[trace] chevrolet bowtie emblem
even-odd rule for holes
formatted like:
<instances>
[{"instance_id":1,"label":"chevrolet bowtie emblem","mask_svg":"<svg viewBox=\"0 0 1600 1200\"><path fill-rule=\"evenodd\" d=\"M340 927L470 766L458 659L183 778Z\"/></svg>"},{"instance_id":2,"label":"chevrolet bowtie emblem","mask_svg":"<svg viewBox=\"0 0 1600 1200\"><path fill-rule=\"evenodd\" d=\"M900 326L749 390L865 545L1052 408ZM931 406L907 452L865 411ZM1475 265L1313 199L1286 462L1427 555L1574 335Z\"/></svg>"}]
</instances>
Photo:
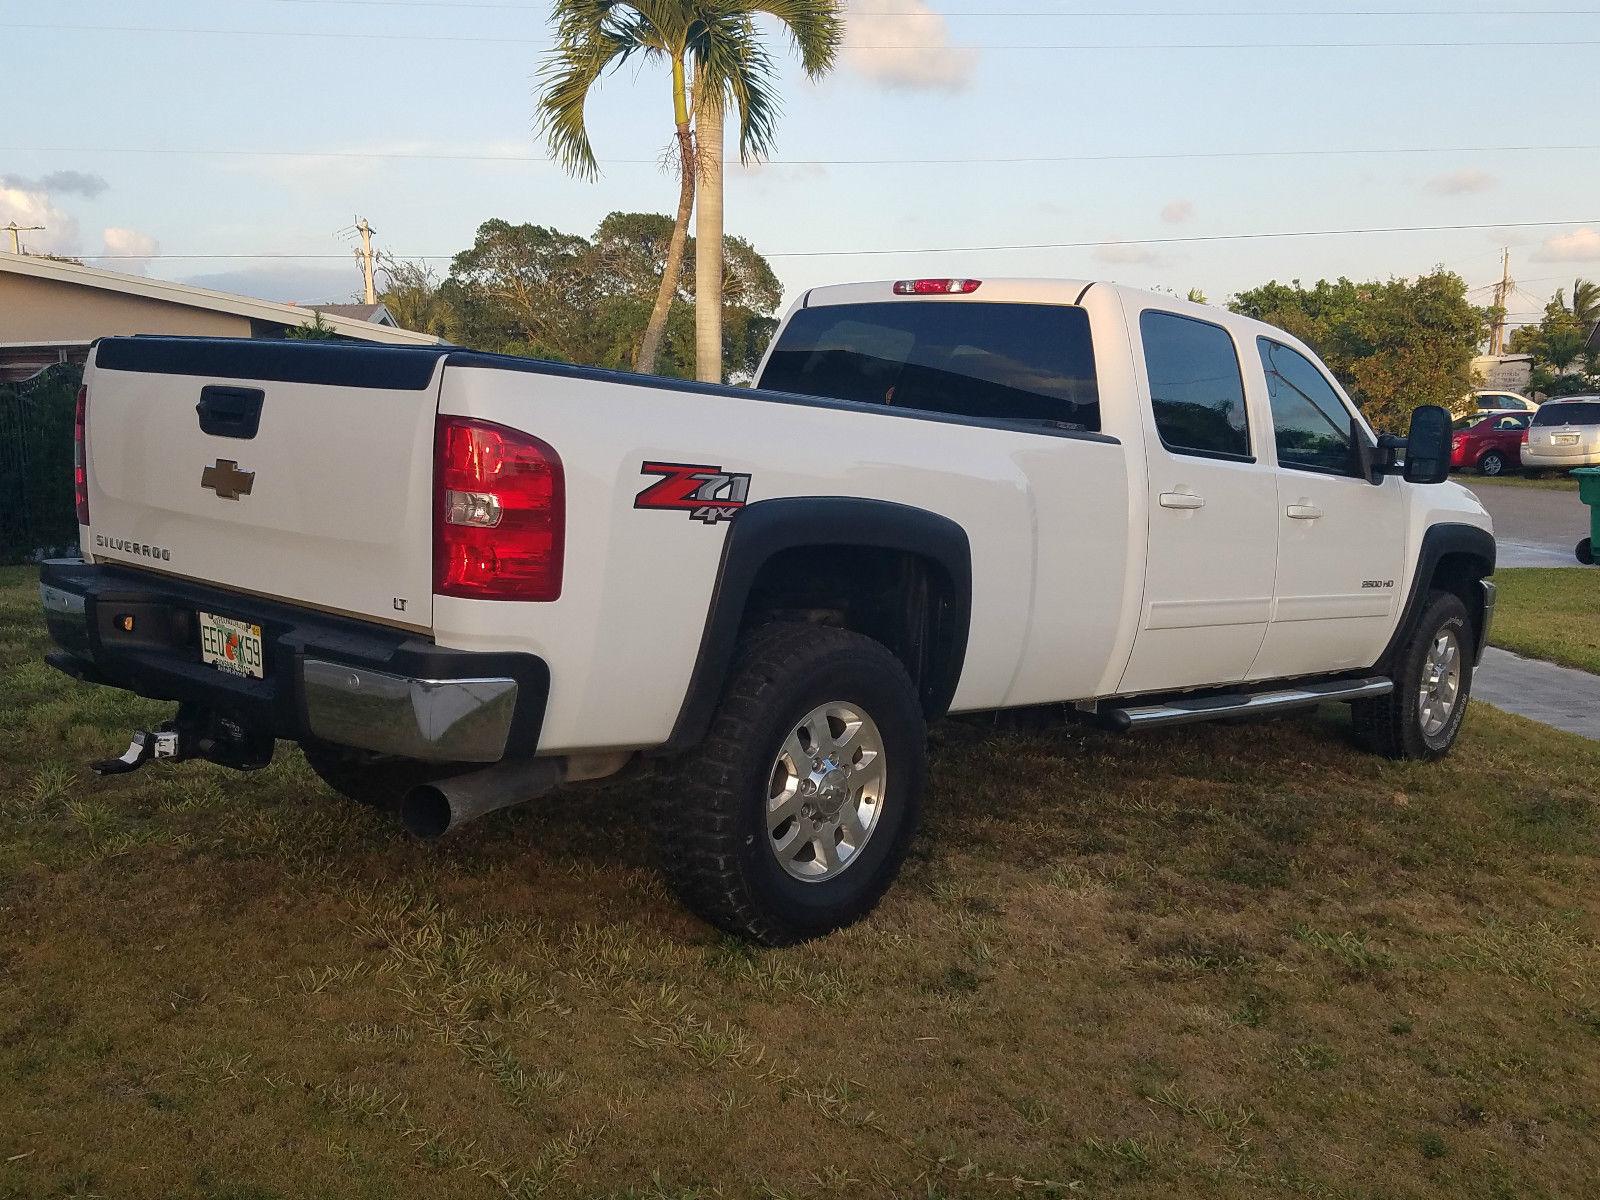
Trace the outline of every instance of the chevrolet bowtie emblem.
<instances>
[{"instance_id":1,"label":"chevrolet bowtie emblem","mask_svg":"<svg viewBox=\"0 0 1600 1200\"><path fill-rule=\"evenodd\" d=\"M201 486L213 490L219 498L234 500L251 493L255 472L238 470L238 463L233 460L218 459L214 465L205 467L202 474Z\"/></svg>"}]
</instances>

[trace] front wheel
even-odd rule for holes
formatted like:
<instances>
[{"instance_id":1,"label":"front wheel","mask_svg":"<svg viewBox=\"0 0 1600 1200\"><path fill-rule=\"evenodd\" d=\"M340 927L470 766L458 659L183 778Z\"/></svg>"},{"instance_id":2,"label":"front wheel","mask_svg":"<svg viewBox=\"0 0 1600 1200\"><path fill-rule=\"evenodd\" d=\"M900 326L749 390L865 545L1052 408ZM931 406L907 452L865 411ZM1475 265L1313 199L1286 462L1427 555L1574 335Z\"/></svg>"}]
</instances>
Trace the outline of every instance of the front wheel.
<instances>
[{"instance_id":1,"label":"front wheel","mask_svg":"<svg viewBox=\"0 0 1600 1200\"><path fill-rule=\"evenodd\" d=\"M1504 474L1508 464L1504 455L1497 451L1490 451L1481 458L1479 464L1479 470L1482 475L1488 477L1497 477Z\"/></svg>"},{"instance_id":2,"label":"front wheel","mask_svg":"<svg viewBox=\"0 0 1600 1200\"><path fill-rule=\"evenodd\" d=\"M1389 696L1351 704L1356 736L1367 749L1393 759L1436 759L1447 753L1458 736L1470 697L1473 668L1474 631L1464 602L1452 592L1431 591L1419 620L1397 655L1393 676L1394 690Z\"/></svg>"},{"instance_id":3,"label":"front wheel","mask_svg":"<svg viewBox=\"0 0 1600 1200\"><path fill-rule=\"evenodd\" d=\"M728 932L774 946L798 942L847 926L869 913L896 877L918 823L926 754L926 732L917 692L900 661L882 644L854 632L808 624L773 624L757 630L743 646L707 739L682 763L676 788L663 788L654 809L663 868L679 897L704 920Z\"/></svg>"}]
</instances>

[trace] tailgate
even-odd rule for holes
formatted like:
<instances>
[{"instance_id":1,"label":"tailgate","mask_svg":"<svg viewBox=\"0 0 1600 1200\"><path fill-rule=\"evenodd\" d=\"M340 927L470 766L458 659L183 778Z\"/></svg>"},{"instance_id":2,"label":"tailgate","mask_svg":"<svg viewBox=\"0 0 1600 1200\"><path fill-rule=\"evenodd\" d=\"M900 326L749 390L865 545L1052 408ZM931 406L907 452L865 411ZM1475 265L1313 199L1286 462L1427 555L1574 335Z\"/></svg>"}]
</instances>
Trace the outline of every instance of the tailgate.
<instances>
[{"instance_id":1,"label":"tailgate","mask_svg":"<svg viewBox=\"0 0 1600 1200\"><path fill-rule=\"evenodd\" d=\"M140 338L101 341L86 377L90 531L84 550L98 560L125 563L318 609L420 628L431 626L433 441L442 351L340 343Z\"/></svg>"}]
</instances>

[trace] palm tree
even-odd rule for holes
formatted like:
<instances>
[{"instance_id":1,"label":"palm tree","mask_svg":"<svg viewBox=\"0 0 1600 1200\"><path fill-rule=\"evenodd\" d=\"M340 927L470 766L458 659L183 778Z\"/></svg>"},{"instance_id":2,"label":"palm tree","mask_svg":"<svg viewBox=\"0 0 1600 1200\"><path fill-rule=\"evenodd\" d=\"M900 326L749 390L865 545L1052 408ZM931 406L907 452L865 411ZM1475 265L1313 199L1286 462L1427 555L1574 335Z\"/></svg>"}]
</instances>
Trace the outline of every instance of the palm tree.
<instances>
[{"instance_id":1,"label":"palm tree","mask_svg":"<svg viewBox=\"0 0 1600 1200\"><path fill-rule=\"evenodd\" d=\"M844 32L841 0L724 0L702 7L715 10L715 18L706 21L706 36L696 75L696 139L700 157L699 197L696 218L696 377L705 382L723 381L722 299L724 267L724 116L730 98L738 108L741 162L766 157L773 148L779 102L772 90L772 60L758 39L754 16L767 14L785 26L805 72L815 80L832 68Z\"/></svg>"},{"instance_id":2,"label":"palm tree","mask_svg":"<svg viewBox=\"0 0 1600 1200\"><path fill-rule=\"evenodd\" d=\"M539 67L538 124L558 162L578 177L594 178L599 172L584 119L588 94L603 75L636 54L669 61L679 179L678 210L660 284L635 363L638 371L653 371L679 282L700 167L693 120L702 120L717 98L711 121L718 126L715 162L717 249L721 245L720 118L730 99L738 109L742 157L748 159L771 151L779 103L772 89L773 64L758 37L753 14L766 13L786 23L809 73L820 74L831 64L842 29L835 0L556 0L556 44ZM696 309L721 311L719 299L701 295ZM720 293L721 264L718 252L712 293ZM693 77L696 94L692 112L689 80Z\"/></svg>"},{"instance_id":3,"label":"palm tree","mask_svg":"<svg viewBox=\"0 0 1600 1200\"><path fill-rule=\"evenodd\" d=\"M1591 333L1600 323L1600 283L1578 278L1574 280L1571 311L1585 330Z\"/></svg>"},{"instance_id":4,"label":"palm tree","mask_svg":"<svg viewBox=\"0 0 1600 1200\"><path fill-rule=\"evenodd\" d=\"M701 26L697 3L686 0L556 0L557 42L538 70L542 86L537 111L538 126L556 158L569 172L586 179L598 176L598 167L585 123L585 107L590 91L608 69L620 65L636 54L669 60L680 187L678 210L658 292L634 363L637 371L653 372L673 300L677 293L695 190L696 168L687 77L692 40Z\"/></svg>"}]
</instances>

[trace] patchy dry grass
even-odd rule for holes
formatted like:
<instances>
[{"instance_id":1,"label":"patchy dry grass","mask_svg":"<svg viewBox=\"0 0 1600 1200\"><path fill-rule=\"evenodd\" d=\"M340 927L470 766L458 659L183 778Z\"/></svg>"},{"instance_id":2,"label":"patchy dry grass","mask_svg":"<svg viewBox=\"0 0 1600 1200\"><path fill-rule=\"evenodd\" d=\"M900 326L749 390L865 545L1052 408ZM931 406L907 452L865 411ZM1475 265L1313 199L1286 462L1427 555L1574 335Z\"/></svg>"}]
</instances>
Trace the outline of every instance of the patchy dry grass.
<instances>
[{"instance_id":1,"label":"patchy dry grass","mask_svg":"<svg viewBox=\"0 0 1600 1200\"><path fill-rule=\"evenodd\" d=\"M250 777L191 763L98 782L80 768L161 708L46 671L28 572L0 575L0 1197L560 1197L1064 1196L1569 1197L1590 1194L1600 1165L1600 833L1595 809L1600 747L1479 707L1456 757L1439 766L1393 765L1350 750L1343 715L1116 739L1062 727L1026 733L952 722L938 730L927 829L899 886L871 922L819 943L776 954L728 942L679 912L652 871L641 823L649 779L574 792L487 820L447 846L428 847L322 789L293 750Z\"/></svg>"},{"instance_id":2,"label":"patchy dry grass","mask_svg":"<svg viewBox=\"0 0 1600 1200\"><path fill-rule=\"evenodd\" d=\"M1499 570L1493 577L1501 590L1491 639L1494 644L1517 653L1600 674L1600 568L1577 566L1568 568L1531 568Z\"/></svg>"},{"instance_id":3,"label":"patchy dry grass","mask_svg":"<svg viewBox=\"0 0 1600 1200\"><path fill-rule=\"evenodd\" d=\"M1578 480L1563 471L1548 471L1535 479L1515 472L1493 477L1480 475L1474 471L1457 472L1454 479L1471 489L1481 486L1492 488L1503 487L1570 492L1576 493L1578 489Z\"/></svg>"}]
</instances>

